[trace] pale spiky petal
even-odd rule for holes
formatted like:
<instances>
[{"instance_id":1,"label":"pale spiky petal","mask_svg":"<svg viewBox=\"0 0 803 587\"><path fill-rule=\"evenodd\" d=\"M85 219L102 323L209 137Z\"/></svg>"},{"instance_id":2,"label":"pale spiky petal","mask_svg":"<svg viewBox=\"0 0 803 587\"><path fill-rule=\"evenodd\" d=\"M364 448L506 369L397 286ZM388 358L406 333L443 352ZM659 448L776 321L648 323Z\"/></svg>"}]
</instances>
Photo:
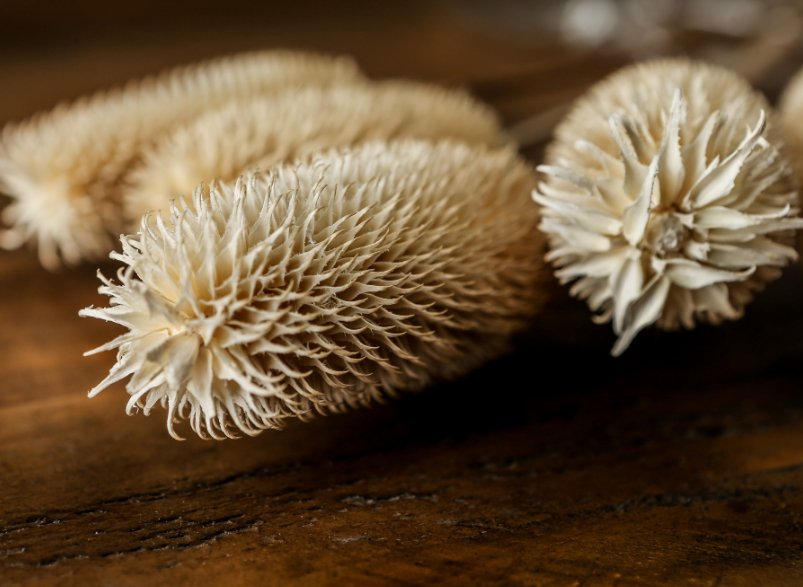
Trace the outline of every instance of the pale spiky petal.
<instances>
[{"instance_id":1,"label":"pale spiky petal","mask_svg":"<svg viewBox=\"0 0 803 587\"><path fill-rule=\"evenodd\" d=\"M41 262L49 268L107 254L113 245L113 238L124 229L120 187L122 177L139 158L144 148L163 133L211 108L218 107L232 100L260 95L292 85L361 80L361 75L350 60L280 51L268 51L233 56L178 69L113 90L86 97L70 105L62 105L22 123L6 126L0 141L0 190L15 200L4 212L2 220L11 227L0 235L0 245L11 249L28 242L38 245Z\"/></svg>"},{"instance_id":2,"label":"pale spiky petal","mask_svg":"<svg viewBox=\"0 0 803 587\"><path fill-rule=\"evenodd\" d=\"M198 188L191 202L174 204L168 213L143 220L140 234L123 238L123 252L114 256L126 265L115 283L105 279L100 291L112 299L108 308L84 310L81 314L116 322L129 330L102 349L118 348L117 364L93 393L128 375L129 409L148 411L158 403L168 408L168 430L175 435L174 423L186 419L197 434L217 438L279 427L287 417L305 417L369 403L401 390L416 390L435 380L456 377L501 351L511 333L526 323L540 305L541 242L534 238L539 214L528 198L535 184L532 170L510 150L495 151L456 143L369 143L352 149L322 153L308 161L274 167L269 173L242 177L235 183L215 183L208 192Z\"/></svg>"},{"instance_id":3,"label":"pale spiky petal","mask_svg":"<svg viewBox=\"0 0 803 587\"><path fill-rule=\"evenodd\" d=\"M392 81L363 86L349 85L310 88L247 101L238 101L206 114L163 139L145 155L143 164L132 173L125 197L128 218L137 223L146 212L163 208L176 196L188 195L200 181L231 180L249 170L266 169L278 163L302 158L323 149L353 145L372 140L451 138L473 144L500 145L504 140L497 118L493 111L461 92L414 82Z\"/></svg>"},{"instance_id":4,"label":"pale spiky petal","mask_svg":"<svg viewBox=\"0 0 803 587\"><path fill-rule=\"evenodd\" d=\"M803 227L803 221L798 218L797 187L787 162L779 152L775 135L766 128L766 101L735 74L713 66L681 60L665 60L628 67L592 88L560 125L541 170L546 176L533 197L544 207L540 229L549 236L551 251L547 256L562 283L574 282L570 293L587 301L601 323L611 320L618 338L612 354L621 354L641 330L654 324L662 328L693 327L697 320L718 321L738 318L754 293L798 255L791 246L793 230Z\"/></svg>"}]
</instances>

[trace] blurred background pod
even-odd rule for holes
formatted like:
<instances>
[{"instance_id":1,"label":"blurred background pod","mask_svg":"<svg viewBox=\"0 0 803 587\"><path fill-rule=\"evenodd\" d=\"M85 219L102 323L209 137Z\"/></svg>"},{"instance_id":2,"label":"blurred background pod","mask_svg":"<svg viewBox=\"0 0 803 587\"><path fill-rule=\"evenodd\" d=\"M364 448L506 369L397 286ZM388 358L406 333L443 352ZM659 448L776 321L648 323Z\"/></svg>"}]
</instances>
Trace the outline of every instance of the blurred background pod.
<instances>
[{"instance_id":1,"label":"blurred background pod","mask_svg":"<svg viewBox=\"0 0 803 587\"><path fill-rule=\"evenodd\" d=\"M103 257L113 247L113 239L124 229L120 181L141 156L143 149L163 133L209 109L231 101L303 84L324 84L347 81L360 82L363 77L350 59L285 51L260 51L230 56L172 70L107 91L99 92L4 128L0 137L0 189L13 200L3 211L3 221L8 227L0 236L0 246L15 248L27 243L36 245L42 264L52 269L64 262L74 264L83 259Z\"/></svg>"},{"instance_id":2,"label":"blurred background pod","mask_svg":"<svg viewBox=\"0 0 803 587\"><path fill-rule=\"evenodd\" d=\"M790 79L780 98L779 105L780 117L789 147L793 165L801 182L803 182L803 68Z\"/></svg>"},{"instance_id":3,"label":"blurred background pod","mask_svg":"<svg viewBox=\"0 0 803 587\"><path fill-rule=\"evenodd\" d=\"M142 163L131 171L124 193L124 202L130 227L137 227L140 219L147 211L166 208L171 198L190 194L199 183L214 180L230 181L248 170L266 169L276 164L309 156L320 150L375 140L451 138L471 144L499 146L507 142L495 112L462 91L446 89L432 84L398 80L359 85L343 84L292 90L250 100L236 100L218 109L207 112L190 123L165 136L144 154Z\"/></svg>"}]
</instances>

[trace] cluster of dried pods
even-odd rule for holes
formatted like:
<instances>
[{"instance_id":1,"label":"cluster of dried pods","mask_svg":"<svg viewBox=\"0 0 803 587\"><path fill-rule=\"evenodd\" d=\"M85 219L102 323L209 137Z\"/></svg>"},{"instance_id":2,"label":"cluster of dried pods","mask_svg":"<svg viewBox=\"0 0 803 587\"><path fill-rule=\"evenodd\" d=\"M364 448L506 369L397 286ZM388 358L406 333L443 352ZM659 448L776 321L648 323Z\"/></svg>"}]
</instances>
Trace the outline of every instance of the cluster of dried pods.
<instances>
[{"instance_id":1,"label":"cluster of dried pods","mask_svg":"<svg viewBox=\"0 0 803 587\"><path fill-rule=\"evenodd\" d=\"M45 267L95 258L111 250L114 235L124 231L116 280L100 276L109 307L84 309L81 314L121 324L127 332L95 351L117 350L117 363L90 396L127 377L128 412L166 407L169 433L183 420L201 437L224 438L280 427L285 421L371 403L399 391L420 389L437 379L457 377L504 350L512 333L530 323L545 299L543 258L555 266L555 275L590 306L599 321L611 321L618 338L613 353L622 353L639 331L653 324L667 329L739 317L752 295L795 258L793 231L801 226L793 161L803 159L803 74L789 86L777 124L767 102L742 79L724 69L678 59L631 66L593 87L558 127L537 181L536 171L518 156L493 112L462 92L406 81L371 82L347 59L275 51L241 55L180 69L67 105L5 129L0 140L0 189L11 198L0 243L8 249L33 242Z\"/></svg>"}]
</instances>

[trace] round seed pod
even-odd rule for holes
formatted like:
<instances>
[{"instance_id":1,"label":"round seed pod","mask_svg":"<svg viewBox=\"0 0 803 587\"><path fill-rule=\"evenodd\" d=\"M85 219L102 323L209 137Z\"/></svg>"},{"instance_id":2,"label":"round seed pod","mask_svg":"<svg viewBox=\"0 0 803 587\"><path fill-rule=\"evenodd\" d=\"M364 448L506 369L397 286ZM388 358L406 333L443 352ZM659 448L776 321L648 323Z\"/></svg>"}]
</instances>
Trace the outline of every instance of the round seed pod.
<instances>
[{"instance_id":1,"label":"round seed pod","mask_svg":"<svg viewBox=\"0 0 803 587\"><path fill-rule=\"evenodd\" d=\"M171 198L190 193L200 181L231 180L249 170L266 169L278 163L305 157L324 149L353 145L372 140L451 138L472 144L501 145L505 140L495 113L463 92L446 90L434 85L403 81L391 81L368 85L347 85L309 88L231 104L209 112L164 138L145 154L143 164L132 172L124 199L128 217L135 226L146 212L167 207Z\"/></svg>"},{"instance_id":2,"label":"round seed pod","mask_svg":"<svg viewBox=\"0 0 803 587\"><path fill-rule=\"evenodd\" d=\"M27 242L36 243L42 264L49 268L107 254L124 225L121 197L121 180L141 155L143 148L162 134L210 109L236 99L260 95L292 85L325 83L362 80L361 75L351 60L291 52L269 51L232 56L177 69L110 91L102 92L56 108L23 122L6 126L0 137L0 190L14 200L4 211L3 220L10 228L0 235L0 246L15 248Z\"/></svg>"},{"instance_id":3,"label":"round seed pod","mask_svg":"<svg viewBox=\"0 0 803 587\"><path fill-rule=\"evenodd\" d=\"M534 197L544 207L540 229L549 236L550 250L547 256L562 284L572 282L571 294L587 301L599 322L611 321L618 338L612 354L621 354L640 330L654 324L663 329L692 328L697 321L717 322L739 318L756 291L780 275L781 268L798 257L792 245L793 231L799 227L796 181L779 149L775 132L766 123L767 101L736 74L715 66L683 60L663 60L629 66L598 84L580 99L558 128L540 171L545 175Z\"/></svg>"},{"instance_id":4,"label":"round seed pod","mask_svg":"<svg viewBox=\"0 0 803 587\"><path fill-rule=\"evenodd\" d=\"M366 405L403 390L417 390L436 380L455 378L504 350L510 334L525 325L541 305L541 243L535 236L539 213L528 198L535 184L533 171L511 149L495 150L448 142L405 141L396 143L368 143L355 148L321 153L308 161L276 166L269 173L244 176L234 183L214 183L208 193L198 188L190 202L178 201L166 213L143 219L140 234L124 237L122 252L113 256L124 263L115 281L104 278L100 292L110 297L110 307L85 309L80 313L123 325L128 331L92 352L117 349L117 363L90 396L128 376L128 410L149 413L157 403L167 408L168 431L176 437L175 424L185 419L199 436L218 438L280 427L284 421Z\"/></svg>"}]
</instances>

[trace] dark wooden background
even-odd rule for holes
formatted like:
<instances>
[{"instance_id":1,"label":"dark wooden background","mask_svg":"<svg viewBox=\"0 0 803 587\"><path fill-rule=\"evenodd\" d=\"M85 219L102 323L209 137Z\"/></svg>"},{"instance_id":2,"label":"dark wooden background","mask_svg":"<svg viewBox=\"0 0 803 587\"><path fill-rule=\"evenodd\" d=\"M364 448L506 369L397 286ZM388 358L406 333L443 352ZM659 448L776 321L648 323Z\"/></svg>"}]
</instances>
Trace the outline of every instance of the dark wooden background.
<instances>
[{"instance_id":1,"label":"dark wooden background","mask_svg":"<svg viewBox=\"0 0 803 587\"><path fill-rule=\"evenodd\" d=\"M84 359L80 354L117 334L113 327L76 317L79 308L100 302L93 266L48 275L30 251L0 254L0 585L274 585L803 586L803 272L796 266L764 293L739 323L673 334L647 333L618 361L606 356L613 339L607 327L591 326L586 309L554 287L555 299L511 354L459 382L380 406L234 442L172 441L160 416L125 417L122 385L90 401L84 396L112 364L111 354ZM0 15L0 121L21 117L60 100L177 63L242 49L279 45L350 53L374 76L407 76L467 85L498 108L509 124L565 105L591 83L632 57L621 53L573 51L543 35L509 35L483 25L479 2L294 2L287 6L199 0L191 4L139 2L113 8L96 0L67 3L5 0ZM772 96L802 60L795 49L755 80ZM695 53L711 39L680 34L672 51ZM541 143L526 151L535 161Z\"/></svg>"}]
</instances>

